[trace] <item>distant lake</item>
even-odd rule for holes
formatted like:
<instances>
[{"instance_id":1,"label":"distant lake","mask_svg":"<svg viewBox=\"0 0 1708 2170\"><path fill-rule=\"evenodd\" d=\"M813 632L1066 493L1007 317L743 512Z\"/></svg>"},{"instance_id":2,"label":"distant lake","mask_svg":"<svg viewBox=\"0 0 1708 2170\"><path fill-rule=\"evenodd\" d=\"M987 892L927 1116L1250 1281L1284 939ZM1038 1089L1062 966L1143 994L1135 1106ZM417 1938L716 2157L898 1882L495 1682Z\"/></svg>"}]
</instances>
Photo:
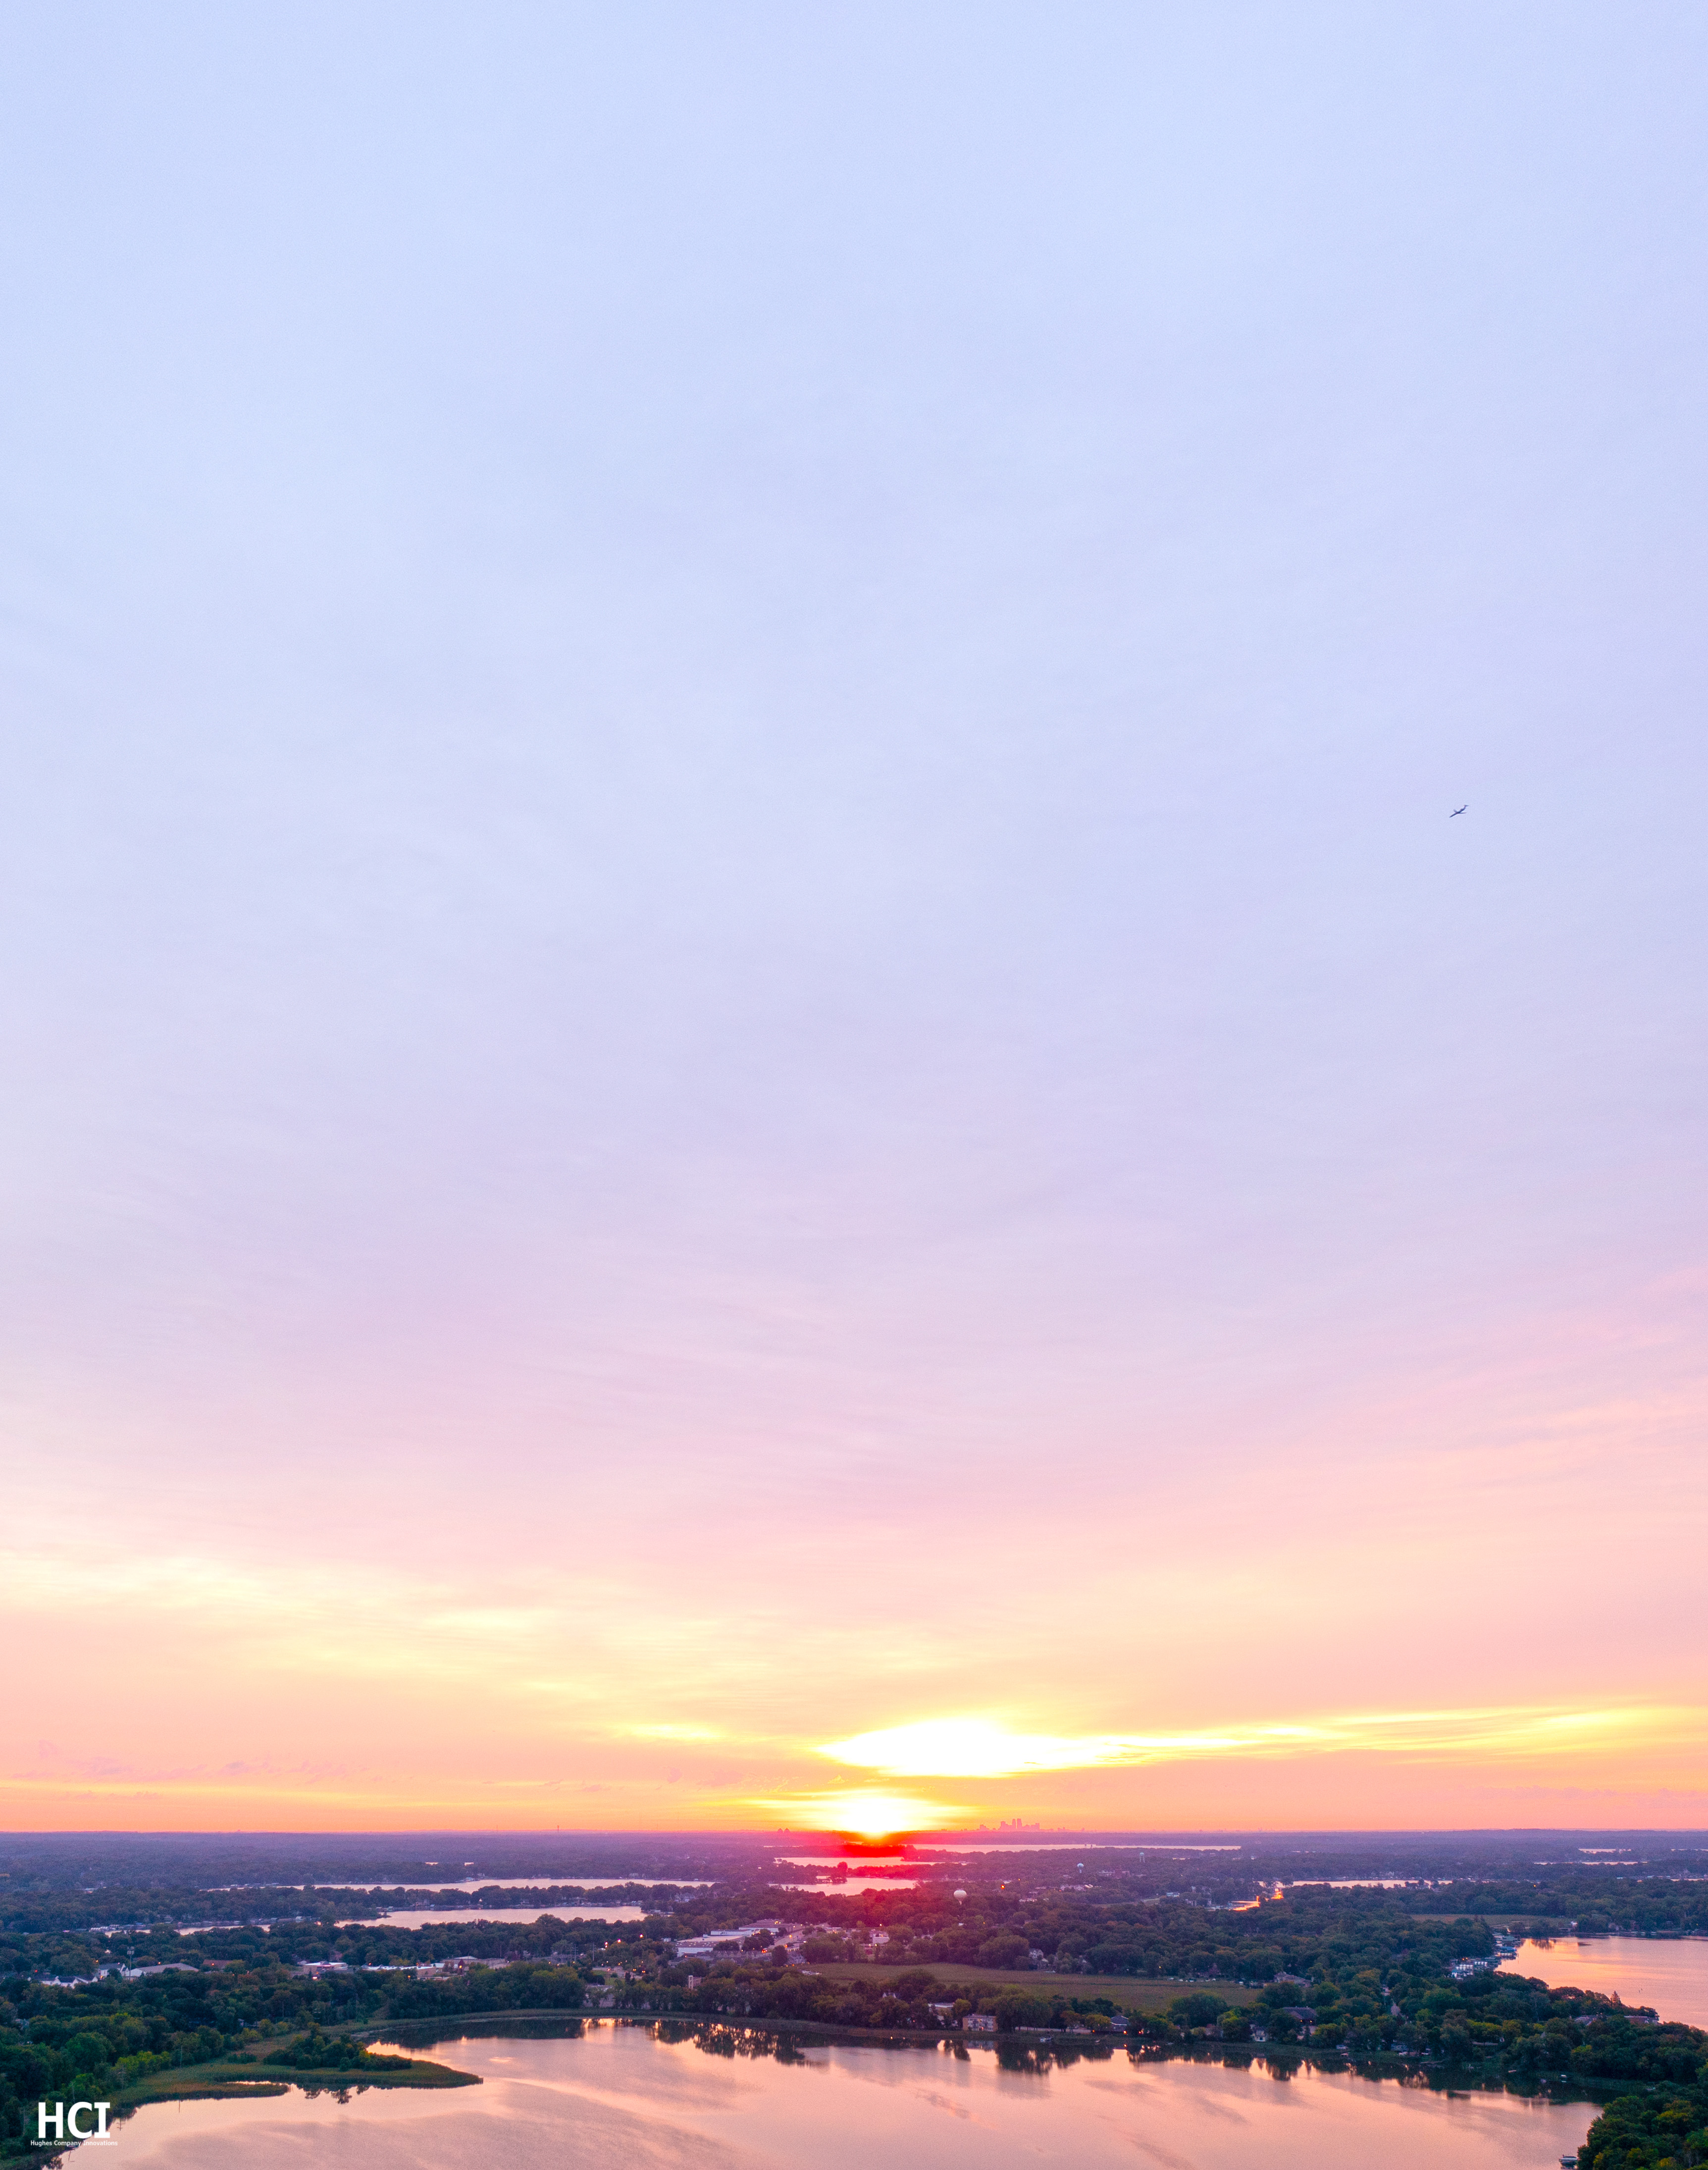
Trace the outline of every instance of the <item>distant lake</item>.
<instances>
[{"instance_id":1,"label":"distant lake","mask_svg":"<svg viewBox=\"0 0 1708 2170\"><path fill-rule=\"evenodd\" d=\"M1653 2006L1661 2018L1708 2028L1708 1938L1658 1939L1629 1936L1580 1940L1570 1938L1522 1943L1516 1959L1504 1964L1500 1971L1540 1978L1551 1987L1573 1986L1620 1996L1626 2004Z\"/></svg>"},{"instance_id":2,"label":"distant lake","mask_svg":"<svg viewBox=\"0 0 1708 2170\"><path fill-rule=\"evenodd\" d=\"M533 1923L547 1916L567 1923L575 1921L606 1921L642 1920L646 1911L637 1905L564 1905L555 1907L499 1908L464 1908L395 1911L337 1926L408 1928L411 1929L473 1924L483 1921Z\"/></svg>"},{"instance_id":3,"label":"distant lake","mask_svg":"<svg viewBox=\"0 0 1708 2170\"><path fill-rule=\"evenodd\" d=\"M378 1891L411 1889L430 1889L469 1894L485 1889L605 1889L627 1886L674 1889L710 1889L710 1880L634 1877L611 1877L597 1879L532 1878L483 1879L443 1883L428 1878L407 1884L392 1882L381 1883L344 1882L315 1884L315 1889ZM258 1887L229 1886L218 1888L232 1889ZM301 1884L278 1888L306 1889Z\"/></svg>"},{"instance_id":4,"label":"distant lake","mask_svg":"<svg viewBox=\"0 0 1708 2170\"><path fill-rule=\"evenodd\" d=\"M890 1881L887 1864L837 1855L778 1857L779 1865L805 1868L846 1868L851 1873ZM932 1865L916 1863L910 1860L905 1863L896 1863L897 1868Z\"/></svg>"},{"instance_id":5,"label":"distant lake","mask_svg":"<svg viewBox=\"0 0 1708 2170\"><path fill-rule=\"evenodd\" d=\"M1494 2094L1445 2096L1417 2086L1302 2070L1284 2079L1266 2069L1175 2060L1133 2064L1126 2052L1026 2071L1003 2070L990 2048L785 2045L723 2028L668 2042L647 2026L590 2022L577 2038L447 2037L430 2054L484 2078L481 2088L365 2094L151 2105L117 2128L130 2170L1546 2170L1583 2141L1593 2110Z\"/></svg>"},{"instance_id":6,"label":"distant lake","mask_svg":"<svg viewBox=\"0 0 1708 2170\"><path fill-rule=\"evenodd\" d=\"M785 1890L808 1891L823 1895L844 1896L865 1891L891 1892L916 1888L920 1879L915 1878L884 1876L881 1878L851 1874L848 1877L820 1881L782 1884L773 1887Z\"/></svg>"}]
</instances>

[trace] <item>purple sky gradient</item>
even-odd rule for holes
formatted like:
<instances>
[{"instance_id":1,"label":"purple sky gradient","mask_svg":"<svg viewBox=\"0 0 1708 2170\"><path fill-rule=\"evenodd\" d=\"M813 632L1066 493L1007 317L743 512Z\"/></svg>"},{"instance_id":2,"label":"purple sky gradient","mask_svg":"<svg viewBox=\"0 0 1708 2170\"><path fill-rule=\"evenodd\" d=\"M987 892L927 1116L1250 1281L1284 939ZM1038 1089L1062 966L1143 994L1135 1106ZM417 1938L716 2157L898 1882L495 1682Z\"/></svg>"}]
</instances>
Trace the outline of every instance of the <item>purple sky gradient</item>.
<instances>
[{"instance_id":1,"label":"purple sky gradient","mask_svg":"<svg viewBox=\"0 0 1708 2170\"><path fill-rule=\"evenodd\" d=\"M274 16L19 8L2 29L6 790L0 802L0 1304L17 1636L44 1654L12 1722L11 1821L191 1821L197 1774L265 1762L312 1773L254 1815L312 1820L323 1782L387 1822L514 1784L545 1820L695 1822L834 1779L821 1740L941 1716L1118 1732L1358 1708L1708 1708L1703 1665L1705 486L1708 24L1676 8L763 8L307 6ZM1572 1766L1534 1818L1498 1756L1442 1781L1440 1820L1708 1820L1708 1727L1684 1720L1631 1764ZM329 1716L341 1606L371 1653L484 1621L377 1745ZM1228 1820L1335 1820L1322 1763L1229 1799ZM487 1701L574 1670L587 1715L488 1734ZM714 1768L632 1766L623 1727L685 1724L729 1743ZM222 1690L237 1650L260 1685L240 1741ZM1347 1779L1378 1821L1416 1777ZM1135 1823L1158 1797L1129 1772L1107 1804ZM1059 1778L976 1806L1059 1808ZM74 1546L88 1582L36 1579Z\"/></svg>"}]
</instances>

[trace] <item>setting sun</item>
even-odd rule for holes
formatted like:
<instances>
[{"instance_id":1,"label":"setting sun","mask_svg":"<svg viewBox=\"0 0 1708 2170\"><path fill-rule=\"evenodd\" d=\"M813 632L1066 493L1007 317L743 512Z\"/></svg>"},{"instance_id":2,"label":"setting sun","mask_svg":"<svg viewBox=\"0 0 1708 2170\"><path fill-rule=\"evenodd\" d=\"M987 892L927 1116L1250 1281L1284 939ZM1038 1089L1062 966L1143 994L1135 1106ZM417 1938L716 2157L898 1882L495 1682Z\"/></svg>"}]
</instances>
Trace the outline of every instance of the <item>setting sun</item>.
<instances>
[{"instance_id":1,"label":"setting sun","mask_svg":"<svg viewBox=\"0 0 1708 2170\"><path fill-rule=\"evenodd\" d=\"M779 1815L788 1827L849 1833L867 1839L886 1838L904 1832L941 1828L945 1823L965 1813L953 1806L904 1793L864 1788L787 1799L761 1800L747 1805Z\"/></svg>"}]
</instances>

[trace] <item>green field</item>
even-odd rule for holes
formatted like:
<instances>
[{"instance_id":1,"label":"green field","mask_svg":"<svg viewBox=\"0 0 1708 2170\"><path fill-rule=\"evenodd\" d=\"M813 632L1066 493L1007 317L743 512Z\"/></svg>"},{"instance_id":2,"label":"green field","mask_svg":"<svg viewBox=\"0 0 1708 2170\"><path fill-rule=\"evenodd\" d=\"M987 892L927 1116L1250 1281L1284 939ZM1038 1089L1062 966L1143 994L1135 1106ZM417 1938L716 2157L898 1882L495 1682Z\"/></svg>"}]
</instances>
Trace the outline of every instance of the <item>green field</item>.
<instances>
[{"instance_id":1,"label":"green field","mask_svg":"<svg viewBox=\"0 0 1708 2170\"><path fill-rule=\"evenodd\" d=\"M1007 1988L1079 1997L1106 1996L1121 2009L1147 2012L1166 2008L1175 1998L1198 1989L1219 1994L1230 2005L1246 2006L1256 2002L1257 1990L1222 1980L1158 1980L1137 1977L1057 1974L1041 1970L1005 1970L972 1965L936 1964L919 1969L857 1963L823 1964L814 1970L830 1981L879 1980L901 1971L925 1971L947 1987L963 1984L983 1996L995 1989Z\"/></svg>"}]
</instances>

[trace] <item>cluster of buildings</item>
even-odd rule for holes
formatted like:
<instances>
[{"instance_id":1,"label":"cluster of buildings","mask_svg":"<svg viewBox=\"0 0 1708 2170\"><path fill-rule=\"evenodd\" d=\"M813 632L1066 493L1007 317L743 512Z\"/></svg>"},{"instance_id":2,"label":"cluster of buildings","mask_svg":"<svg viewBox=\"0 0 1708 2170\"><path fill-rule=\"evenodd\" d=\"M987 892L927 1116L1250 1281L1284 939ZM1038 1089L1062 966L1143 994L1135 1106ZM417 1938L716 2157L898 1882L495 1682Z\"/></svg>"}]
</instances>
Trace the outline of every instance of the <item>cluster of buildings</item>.
<instances>
[{"instance_id":1,"label":"cluster of buildings","mask_svg":"<svg viewBox=\"0 0 1708 2170\"><path fill-rule=\"evenodd\" d=\"M93 1986L97 1981L114 1976L127 1980L137 1980L159 1976L168 1972L179 1971L194 1974L202 1970L197 1967L184 1962L168 1962L133 1965L119 1961L99 1965L90 1976L63 1977L47 1975L40 1976L42 1986L70 1988Z\"/></svg>"},{"instance_id":2,"label":"cluster of buildings","mask_svg":"<svg viewBox=\"0 0 1708 2170\"><path fill-rule=\"evenodd\" d=\"M768 1917L734 1929L710 1932L701 1937L680 1940L675 1947L678 1962L733 1955L746 1940L767 1932L771 1940L766 1948L766 1954L779 1951L798 1959L806 1933L804 1927Z\"/></svg>"}]
</instances>

